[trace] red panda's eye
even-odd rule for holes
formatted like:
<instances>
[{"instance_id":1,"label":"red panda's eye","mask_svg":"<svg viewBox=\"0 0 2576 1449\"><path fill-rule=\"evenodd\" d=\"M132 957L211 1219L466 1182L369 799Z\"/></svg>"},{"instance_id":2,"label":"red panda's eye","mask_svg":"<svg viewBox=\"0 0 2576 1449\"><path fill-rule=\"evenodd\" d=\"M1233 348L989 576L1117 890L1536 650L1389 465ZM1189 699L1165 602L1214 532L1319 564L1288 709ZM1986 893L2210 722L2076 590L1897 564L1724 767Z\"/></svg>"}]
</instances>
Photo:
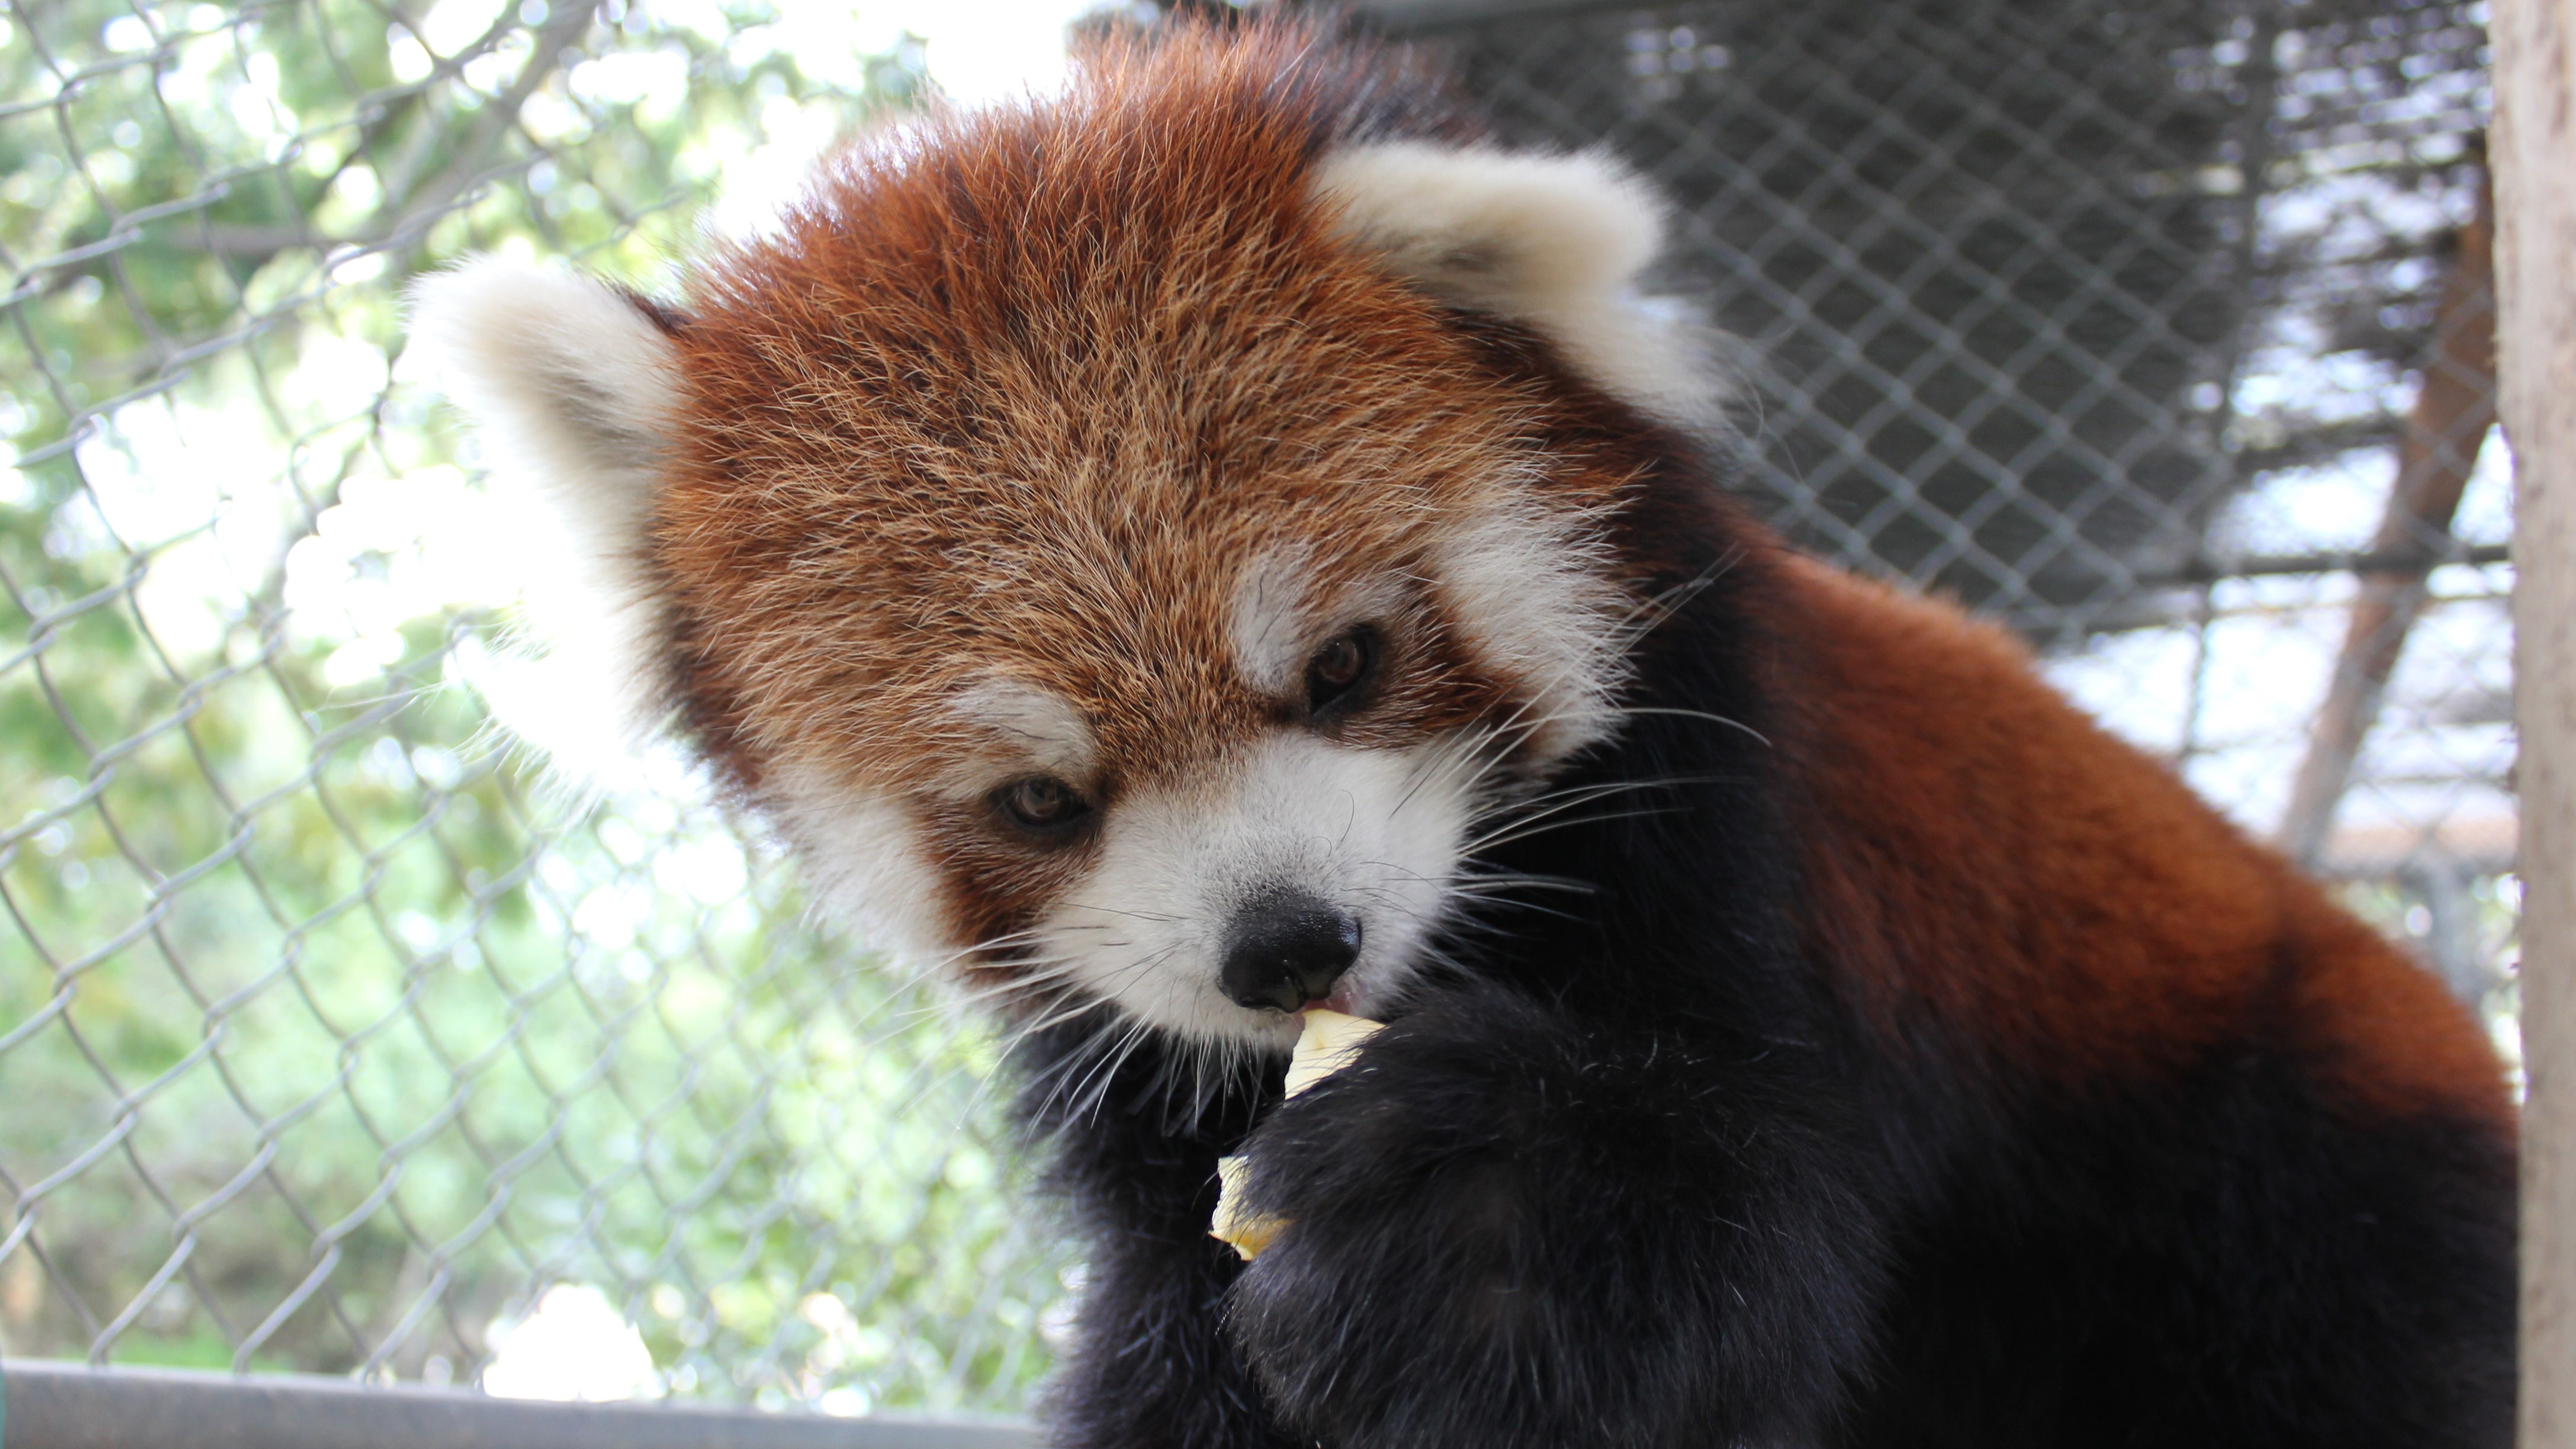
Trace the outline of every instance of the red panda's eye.
<instances>
[{"instance_id":1,"label":"red panda's eye","mask_svg":"<svg viewBox=\"0 0 2576 1449\"><path fill-rule=\"evenodd\" d=\"M1358 703L1375 672L1379 651L1376 630L1362 625L1338 635L1320 647L1310 661L1307 672L1308 706L1311 714L1321 716L1338 708L1347 708Z\"/></svg>"},{"instance_id":2,"label":"red panda's eye","mask_svg":"<svg viewBox=\"0 0 2576 1449\"><path fill-rule=\"evenodd\" d=\"M1001 811L1015 823L1029 830L1052 831L1070 825L1089 812L1090 807L1070 785L1051 776L1031 776L1004 786L994 798Z\"/></svg>"}]
</instances>

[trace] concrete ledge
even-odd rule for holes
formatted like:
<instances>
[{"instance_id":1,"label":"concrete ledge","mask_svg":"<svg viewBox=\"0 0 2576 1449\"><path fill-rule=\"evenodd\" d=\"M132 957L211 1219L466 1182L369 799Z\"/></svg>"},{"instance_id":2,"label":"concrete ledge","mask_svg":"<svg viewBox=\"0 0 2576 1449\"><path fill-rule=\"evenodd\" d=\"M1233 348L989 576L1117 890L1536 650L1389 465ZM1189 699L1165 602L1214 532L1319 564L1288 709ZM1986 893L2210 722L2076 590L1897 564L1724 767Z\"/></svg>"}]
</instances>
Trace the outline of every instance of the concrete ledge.
<instances>
[{"instance_id":1,"label":"concrete ledge","mask_svg":"<svg viewBox=\"0 0 2576 1449\"><path fill-rule=\"evenodd\" d=\"M102 1369L54 1360L0 1360L0 1449L545 1449L1036 1449L1042 1440L1032 1425L1015 1421L846 1418L671 1404L564 1404L498 1399L467 1391L408 1386L376 1387L341 1379L283 1375L247 1377L172 1370Z\"/></svg>"}]
</instances>

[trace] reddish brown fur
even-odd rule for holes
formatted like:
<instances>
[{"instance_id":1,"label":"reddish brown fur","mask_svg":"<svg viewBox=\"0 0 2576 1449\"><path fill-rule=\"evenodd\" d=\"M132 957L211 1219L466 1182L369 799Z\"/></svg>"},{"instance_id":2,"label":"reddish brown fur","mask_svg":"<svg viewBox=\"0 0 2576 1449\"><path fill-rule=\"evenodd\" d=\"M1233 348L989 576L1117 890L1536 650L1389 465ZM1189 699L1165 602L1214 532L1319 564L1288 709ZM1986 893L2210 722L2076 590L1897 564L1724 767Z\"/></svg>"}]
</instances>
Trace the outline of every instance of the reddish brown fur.
<instances>
[{"instance_id":1,"label":"reddish brown fur","mask_svg":"<svg viewBox=\"0 0 2576 1449\"><path fill-rule=\"evenodd\" d=\"M694 660L683 693L719 760L748 789L796 750L824 760L849 785L906 799L939 851L958 935L984 936L1048 897L1074 867L998 842L973 802L935 802L933 776L964 739L945 702L994 670L1053 688L1090 721L1113 776L1079 783L1103 796L1173 777L1276 721L1283 702L1256 696L1233 674L1224 623L1238 570L1267 545L1315 545L1319 593L1384 578L1421 578L1442 529L1489 511L1526 483L1537 456L1517 388L1482 368L1438 308L1338 241L1306 195L1306 171L1352 86L1391 74L1322 74L1312 116L1277 105L1276 78L1314 38L1277 26L1230 44L1209 32L1096 58L1067 103L938 119L839 161L775 239L739 245L701 266L677 343L692 401L682 462L659 505L657 554ZM1431 593L1419 590L1396 621L1394 693L1349 730L1354 743L1410 741L1503 711L1516 685L1469 660ZM1570 507L1599 501L1616 480L1556 479Z\"/></svg>"},{"instance_id":2,"label":"reddish brown fur","mask_svg":"<svg viewBox=\"0 0 2576 1449\"><path fill-rule=\"evenodd\" d=\"M2399 1115L2446 1104L2502 1124L2511 1114L2495 1057L2473 1020L2430 975L2328 901L2318 887L2219 818L2165 768L2096 728L2035 677L2024 649L1998 630L1800 559L1782 569L1781 629L1807 716L1801 721L1814 811L1811 916L1820 958L1845 965L1849 994L1892 1044L1925 1019L1945 1038L1977 1043L1996 1065L2069 1087L2177 1068L2227 1042L2273 1040L2311 1057L2359 1110Z\"/></svg>"}]
</instances>

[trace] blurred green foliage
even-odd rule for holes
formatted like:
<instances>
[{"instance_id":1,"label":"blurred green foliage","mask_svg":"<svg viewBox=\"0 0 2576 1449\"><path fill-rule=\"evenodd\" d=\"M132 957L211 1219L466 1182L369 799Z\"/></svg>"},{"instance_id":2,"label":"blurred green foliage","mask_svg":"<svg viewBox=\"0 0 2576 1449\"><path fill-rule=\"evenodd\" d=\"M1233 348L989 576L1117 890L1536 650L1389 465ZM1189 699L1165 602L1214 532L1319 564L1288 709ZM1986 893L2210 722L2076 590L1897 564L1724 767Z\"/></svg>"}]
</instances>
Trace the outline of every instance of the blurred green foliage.
<instances>
[{"instance_id":1,"label":"blurred green foliage","mask_svg":"<svg viewBox=\"0 0 2576 1449\"><path fill-rule=\"evenodd\" d=\"M220 6L69 0L12 10L0 37L0 264L12 278L0 340L0 654L0 1219L0 1351L122 1361L466 1378L549 1284L595 1284L650 1346L660 1390L853 1407L1016 1408L1048 1358L1039 1320L1062 1296L1062 1249L1014 1210L986 1040L927 1010L921 993L809 927L787 874L663 760L644 789L576 797L497 731L475 682L496 671L512 599L487 554L494 519L445 419L401 370L401 288L412 275L478 249L568 256L649 287L688 244L717 179L909 101L923 83L918 44L837 45L805 4L308 0Z\"/></svg>"}]
</instances>

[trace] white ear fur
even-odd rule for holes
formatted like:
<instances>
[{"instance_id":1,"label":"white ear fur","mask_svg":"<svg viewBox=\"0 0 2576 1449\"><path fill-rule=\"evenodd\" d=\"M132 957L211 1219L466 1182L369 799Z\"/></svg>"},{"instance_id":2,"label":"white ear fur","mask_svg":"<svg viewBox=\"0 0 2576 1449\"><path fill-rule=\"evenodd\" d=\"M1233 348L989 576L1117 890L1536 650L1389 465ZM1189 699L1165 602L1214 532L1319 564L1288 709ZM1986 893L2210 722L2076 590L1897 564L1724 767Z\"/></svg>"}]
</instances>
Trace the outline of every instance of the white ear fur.
<instances>
[{"instance_id":1,"label":"white ear fur","mask_svg":"<svg viewBox=\"0 0 2576 1449\"><path fill-rule=\"evenodd\" d=\"M1329 156L1318 167L1314 189L1352 243L1381 257L1394 271L1443 300L1525 323L1553 342L1589 380L1665 419L1695 425L1712 423L1725 399L1688 327L1669 304L1660 307L1635 292L1636 275L1660 251L1666 208L1650 186L1612 158L1596 153L1552 155L1404 141L1358 145Z\"/></svg>"},{"instance_id":2,"label":"white ear fur","mask_svg":"<svg viewBox=\"0 0 2576 1449\"><path fill-rule=\"evenodd\" d=\"M440 387L473 421L483 461L533 504L530 601L555 669L569 669L600 690L618 712L614 727L632 741L659 721L664 705L654 659L659 620L648 558L653 499L683 401L676 357L670 341L628 296L594 279L563 270L489 257L421 280L412 291L412 343Z\"/></svg>"}]
</instances>

